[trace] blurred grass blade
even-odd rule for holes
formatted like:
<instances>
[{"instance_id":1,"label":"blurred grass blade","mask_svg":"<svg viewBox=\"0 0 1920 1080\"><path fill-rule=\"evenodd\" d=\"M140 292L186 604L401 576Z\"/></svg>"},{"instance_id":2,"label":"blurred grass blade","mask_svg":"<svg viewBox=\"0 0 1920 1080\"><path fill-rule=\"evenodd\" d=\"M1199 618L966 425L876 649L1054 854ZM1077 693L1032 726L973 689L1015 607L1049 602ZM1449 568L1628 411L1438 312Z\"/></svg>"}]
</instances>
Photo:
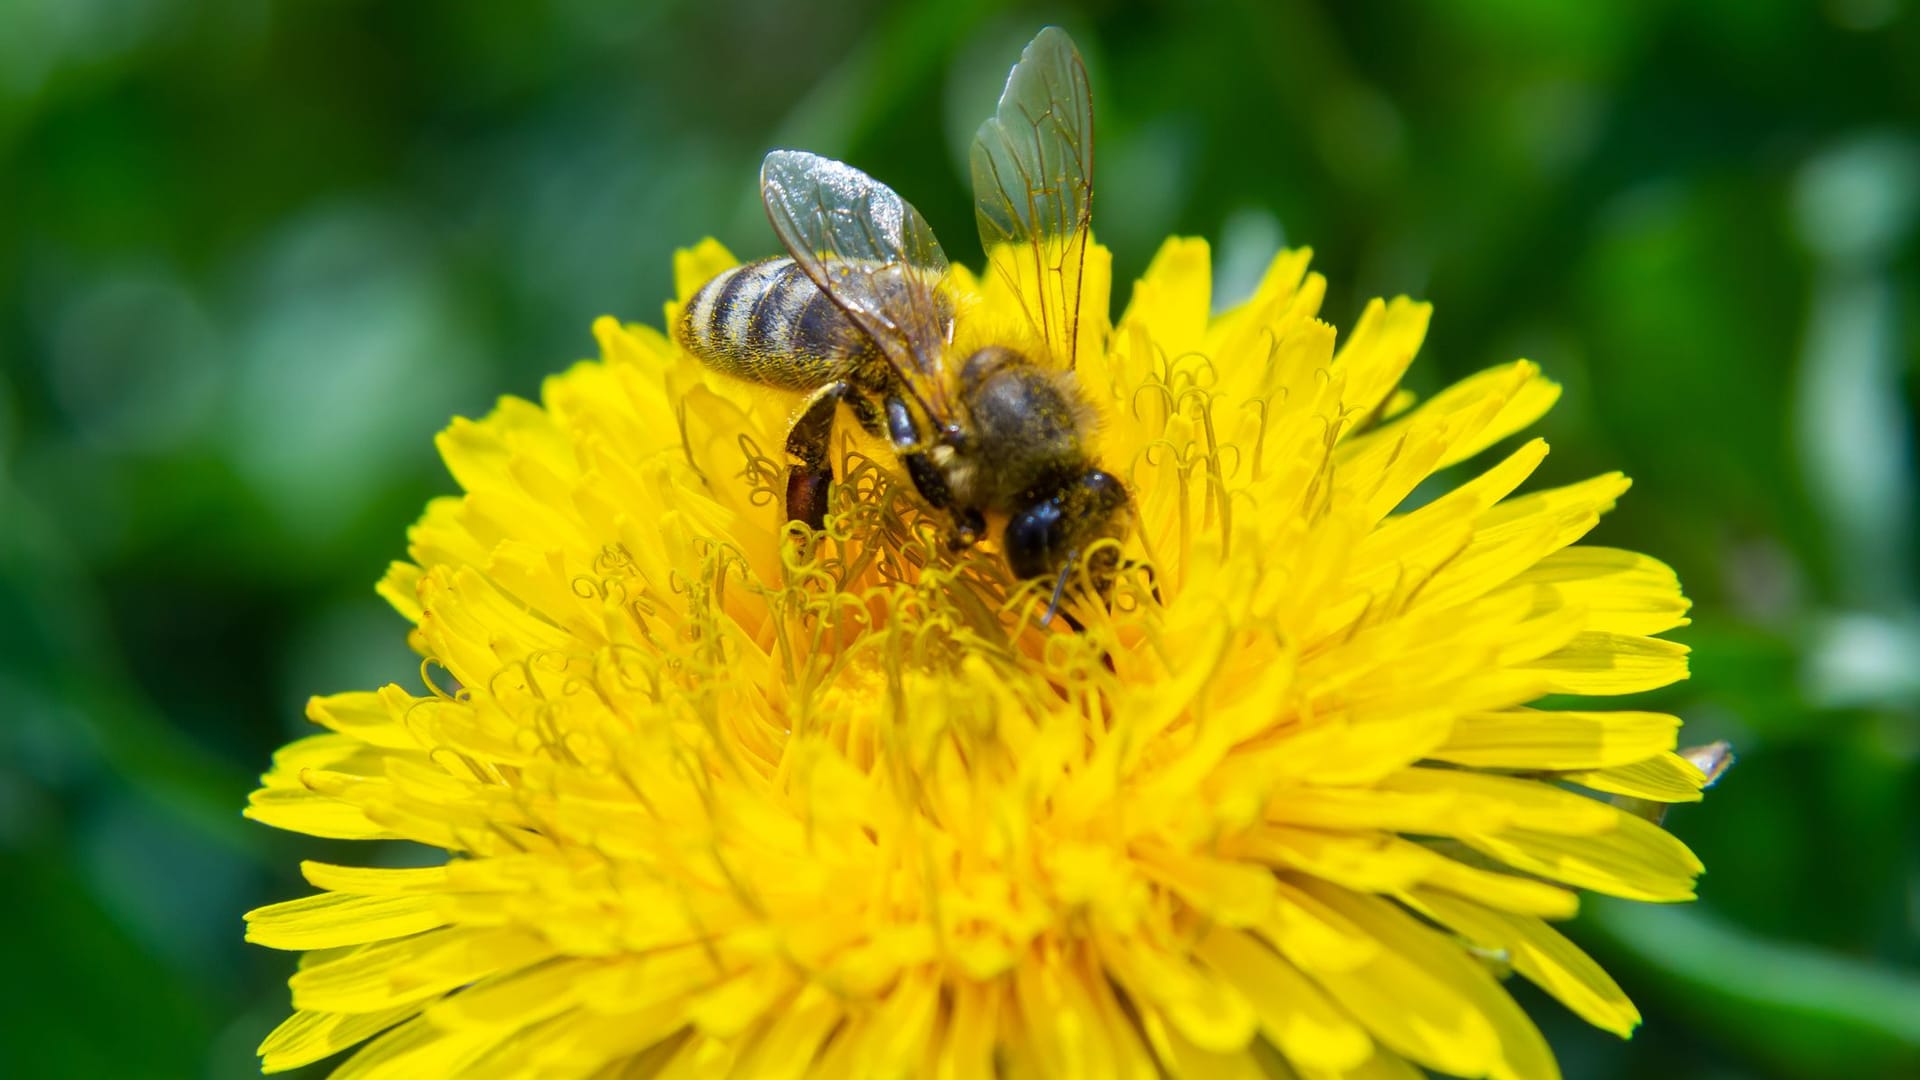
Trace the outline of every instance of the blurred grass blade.
<instances>
[{"instance_id":1,"label":"blurred grass blade","mask_svg":"<svg viewBox=\"0 0 1920 1080\"><path fill-rule=\"evenodd\" d=\"M1597 899L1587 901L1588 920L1638 963L1650 968L1669 984L1661 990L1683 998L1671 1003L1747 1051L1748 1059L1809 1076L1913 1076L1920 1067L1920 977L1814 948L1758 938L1718 919L1701 907L1658 907Z\"/></svg>"}]
</instances>

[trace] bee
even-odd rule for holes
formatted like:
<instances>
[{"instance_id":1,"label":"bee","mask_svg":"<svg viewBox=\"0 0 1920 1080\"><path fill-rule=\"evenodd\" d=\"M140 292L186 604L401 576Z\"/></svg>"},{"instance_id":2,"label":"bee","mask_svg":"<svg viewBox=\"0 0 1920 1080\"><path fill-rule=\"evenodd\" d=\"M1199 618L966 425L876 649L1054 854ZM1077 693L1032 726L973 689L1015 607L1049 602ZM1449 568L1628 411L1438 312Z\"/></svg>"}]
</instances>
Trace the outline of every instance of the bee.
<instances>
[{"instance_id":1,"label":"bee","mask_svg":"<svg viewBox=\"0 0 1920 1080\"><path fill-rule=\"evenodd\" d=\"M1032 40L1011 72L994 116L982 123L970 152L977 224L990 263L1021 295L1032 334L1019 344L990 344L960 358L953 349L955 304L946 287L949 264L924 217L891 189L850 165L809 153L777 149L763 160L760 191L770 220L788 255L731 268L703 285L686 304L673 331L684 349L714 370L755 383L807 393L788 430L785 511L790 520L822 527L832 475L828 452L835 421L843 404L863 430L890 445L924 504L947 519L949 546L964 551L998 525L1001 552L1015 577L1054 581L1050 619L1071 576L1081 568L1102 597L1111 590L1132 510L1126 487L1094 460L1091 413L1072 378L1079 343L1082 276L1091 233L1093 118L1087 71L1068 34L1050 26Z\"/></svg>"}]
</instances>

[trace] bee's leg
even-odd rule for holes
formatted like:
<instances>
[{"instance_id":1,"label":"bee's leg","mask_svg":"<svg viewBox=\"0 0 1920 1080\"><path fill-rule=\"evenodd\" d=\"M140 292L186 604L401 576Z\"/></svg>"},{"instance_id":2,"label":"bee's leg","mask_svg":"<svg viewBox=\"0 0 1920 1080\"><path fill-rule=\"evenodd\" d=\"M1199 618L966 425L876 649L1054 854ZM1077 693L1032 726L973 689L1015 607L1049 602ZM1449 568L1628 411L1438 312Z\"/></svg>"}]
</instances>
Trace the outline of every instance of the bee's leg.
<instances>
[{"instance_id":1,"label":"bee's leg","mask_svg":"<svg viewBox=\"0 0 1920 1080\"><path fill-rule=\"evenodd\" d=\"M926 443L903 399L891 395L885 402L885 418L886 436L893 445L922 499L935 510L952 510L953 523L948 535L948 545L954 552L969 548L985 534L985 522L978 509L954 507L952 494L945 477L924 450Z\"/></svg>"},{"instance_id":2,"label":"bee's leg","mask_svg":"<svg viewBox=\"0 0 1920 1080\"><path fill-rule=\"evenodd\" d=\"M794 462L789 471L786 489L786 509L789 520L803 522L815 530L823 529L831 479L830 446L833 424L838 405L857 396L849 383L842 381L822 386L804 402L789 431L785 449Z\"/></svg>"},{"instance_id":3,"label":"bee's leg","mask_svg":"<svg viewBox=\"0 0 1920 1080\"><path fill-rule=\"evenodd\" d=\"M924 452L925 441L909 409L900 397L894 395L886 398L884 405L884 424L885 436L893 446L921 498L935 509L946 509L951 503L951 494L944 477Z\"/></svg>"}]
</instances>

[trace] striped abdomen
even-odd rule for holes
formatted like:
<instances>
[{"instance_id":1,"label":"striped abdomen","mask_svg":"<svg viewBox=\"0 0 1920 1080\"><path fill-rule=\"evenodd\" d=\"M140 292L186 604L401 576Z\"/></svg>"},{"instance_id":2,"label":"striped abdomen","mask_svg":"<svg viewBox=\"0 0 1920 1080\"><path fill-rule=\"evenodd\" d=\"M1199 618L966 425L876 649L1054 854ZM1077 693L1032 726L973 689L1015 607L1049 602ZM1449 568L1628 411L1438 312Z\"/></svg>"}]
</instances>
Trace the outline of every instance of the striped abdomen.
<instances>
[{"instance_id":1,"label":"striped abdomen","mask_svg":"<svg viewBox=\"0 0 1920 1080\"><path fill-rule=\"evenodd\" d=\"M797 390L812 389L856 373L877 356L872 340L811 282L790 257L750 263L725 271L700 288L682 311L675 334L686 349L709 366L724 373L763 384Z\"/></svg>"}]
</instances>

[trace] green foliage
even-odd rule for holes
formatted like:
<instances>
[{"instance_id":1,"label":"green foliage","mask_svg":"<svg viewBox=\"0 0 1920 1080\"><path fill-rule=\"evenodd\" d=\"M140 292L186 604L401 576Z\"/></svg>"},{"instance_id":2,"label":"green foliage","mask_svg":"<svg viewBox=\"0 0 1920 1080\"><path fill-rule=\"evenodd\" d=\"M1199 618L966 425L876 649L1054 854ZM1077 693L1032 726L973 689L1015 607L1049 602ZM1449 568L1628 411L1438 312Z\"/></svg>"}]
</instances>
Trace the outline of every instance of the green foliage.
<instances>
[{"instance_id":1,"label":"green foliage","mask_svg":"<svg viewBox=\"0 0 1920 1080\"><path fill-rule=\"evenodd\" d=\"M1030 12L984 1L812 11L767 2L294 4L12 0L0 9L0 644L0 914L11 931L0 1074L249 1076L252 1047L282 1012L291 960L240 945L238 912L301 892L292 868L317 848L238 819L251 776L301 723L306 694L412 677L399 623L369 590L426 496L448 489L430 439L450 414L475 414L591 349L594 315L657 322L673 248L714 233L743 255L773 250L753 185L760 154L778 144L844 157L891 183L921 207L955 258L976 260L963 152L1019 45L1049 18L1072 29L1092 65L1100 131L1097 224L1127 282L1170 231L1213 238L1229 294L1282 242L1312 245L1332 285L1328 316L1348 325L1368 295L1410 292L1438 305L1417 389L1523 354L1569 387L1548 425L1553 482L1624 467L1639 483L1596 538L1669 558L1698 602L1694 680L1660 699L1689 719L1689 741L1732 738L1742 759L1717 792L1669 822L1708 863L1699 907L1679 912L1599 904L1574 930L1619 973L1648 1019L1622 1046L1531 999L1572 1076L1874 1076L1920 1072L1913 969L1920 960L1913 881L1920 880L1920 593L1913 424L1920 342L1920 17L1908 2L1090 5Z\"/></svg>"}]
</instances>

